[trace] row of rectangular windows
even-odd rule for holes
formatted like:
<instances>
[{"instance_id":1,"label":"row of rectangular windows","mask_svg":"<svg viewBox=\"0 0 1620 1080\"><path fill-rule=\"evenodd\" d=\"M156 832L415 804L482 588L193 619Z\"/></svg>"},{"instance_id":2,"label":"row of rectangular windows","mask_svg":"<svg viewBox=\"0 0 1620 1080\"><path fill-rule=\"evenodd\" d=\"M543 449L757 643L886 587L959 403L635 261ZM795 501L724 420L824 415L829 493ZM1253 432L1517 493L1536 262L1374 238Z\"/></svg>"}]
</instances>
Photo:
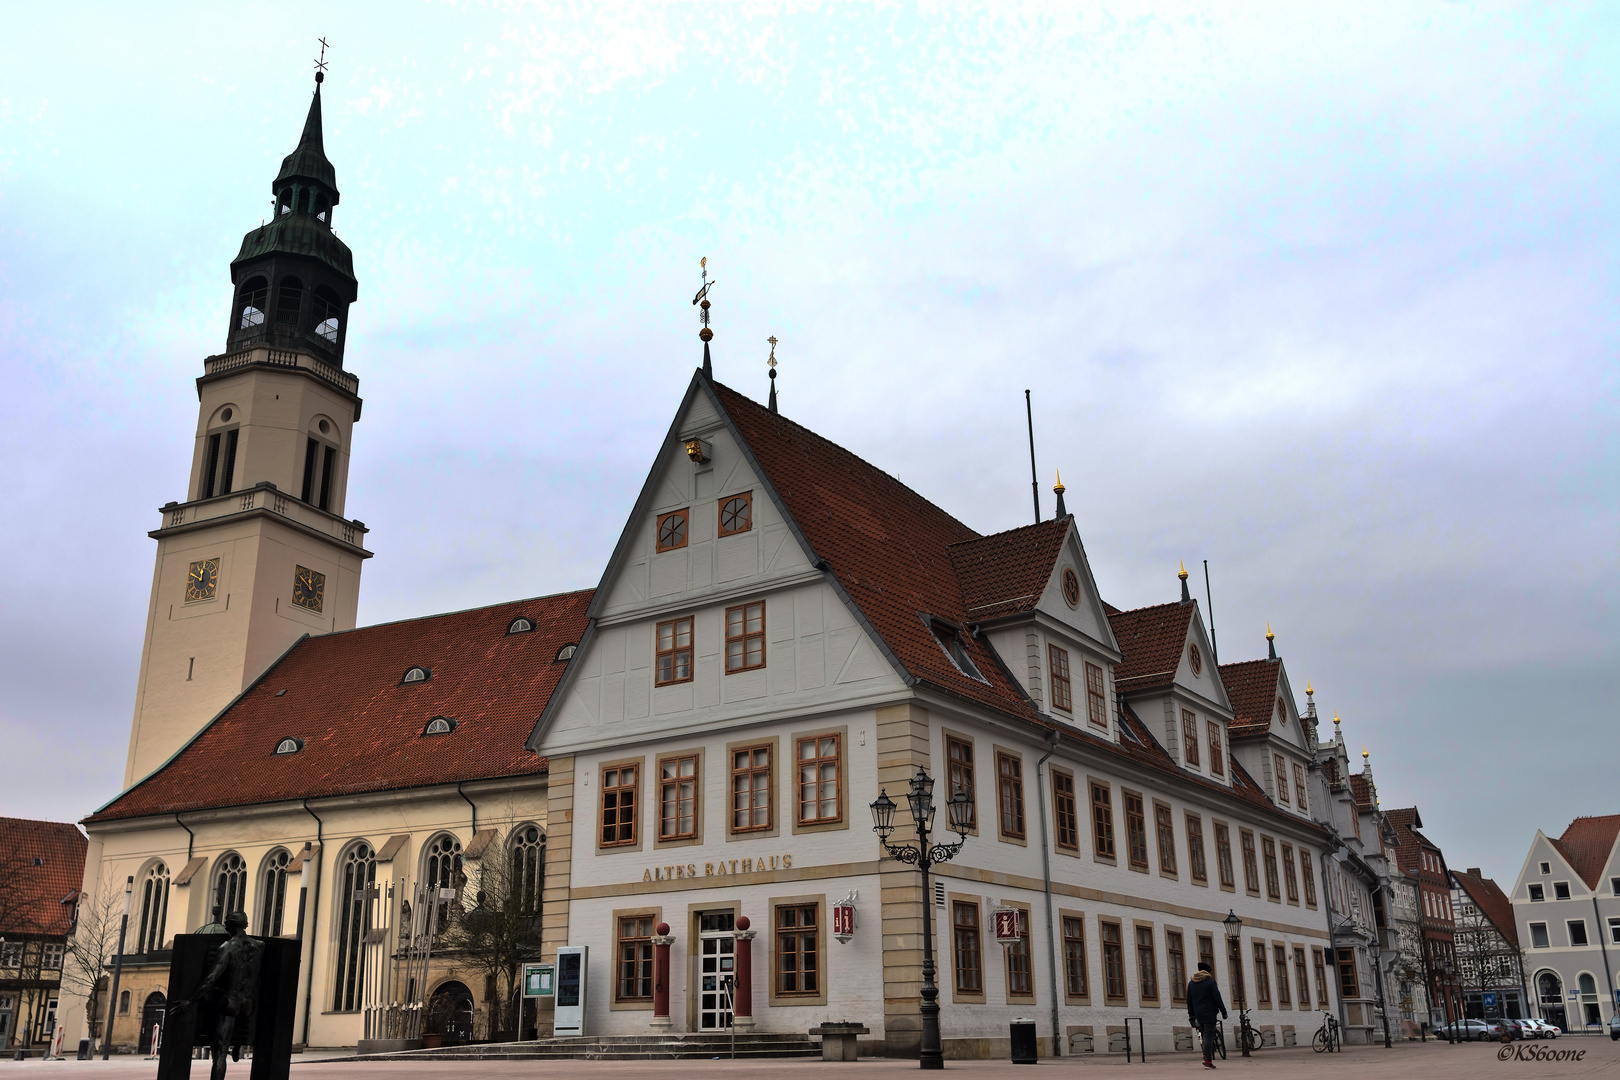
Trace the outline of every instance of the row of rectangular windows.
<instances>
[{"instance_id":1,"label":"row of rectangular windows","mask_svg":"<svg viewBox=\"0 0 1620 1080\"><path fill-rule=\"evenodd\" d=\"M825 943L821 901L805 903L783 903L775 906L772 925L771 952L772 996L792 998L815 997L822 993ZM619 1003L649 1002L654 997L653 935L658 920L656 914L637 914L616 916L614 999Z\"/></svg>"},{"instance_id":2,"label":"row of rectangular windows","mask_svg":"<svg viewBox=\"0 0 1620 1080\"><path fill-rule=\"evenodd\" d=\"M62 970L65 954L65 944L48 942L43 944L37 953L40 970ZM0 970L18 970L24 966L25 948L28 943L20 942L6 942L0 945Z\"/></svg>"},{"instance_id":3,"label":"row of rectangular windows","mask_svg":"<svg viewBox=\"0 0 1620 1080\"><path fill-rule=\"evenodd\" d=\"M727 608L725 614L725 670L727 674L762 668L766 665L765 602L759 601ZM656 627L655 685L662 686L692 681L694 675L693 650L694 633L693 617L687 616L658 623Z\"/></svg>"},{"instance_id":4,"label":"row of rectangular windows","mask_svg":"<svg viewBox=\"0 0 1620 1080\"><path fill-rule=\"evenodd\" d=\"M1586 921L1582 919L1566 920L1566 928L1570 947L1583 947L1590 944ZM1533 948L1544 949L1551 947L1547 922L1533 922L1528 925L1531 932L1531 943ZM1620 945L1620 918L1609 918L1608 925L1610 943Z\"/></svg>"}]
</instances>

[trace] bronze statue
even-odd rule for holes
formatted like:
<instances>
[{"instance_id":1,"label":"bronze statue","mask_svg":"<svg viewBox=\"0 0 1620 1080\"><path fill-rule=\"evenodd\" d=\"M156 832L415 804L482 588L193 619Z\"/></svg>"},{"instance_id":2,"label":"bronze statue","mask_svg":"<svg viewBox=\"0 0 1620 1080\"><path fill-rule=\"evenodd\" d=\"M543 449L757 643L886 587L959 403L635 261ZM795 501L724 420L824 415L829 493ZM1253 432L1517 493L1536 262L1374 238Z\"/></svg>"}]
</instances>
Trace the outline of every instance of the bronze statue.
<instances>
[{"instance_id":1,"label":"bronze statue","mask_svg":"<svg viewBox=\"0 0 1620 1080\"><path fill-rule=\"evenodd\" d=\"M228 1051L232 1060L240 1061L242 1040L247 1035L248 1020L255 1010L264 942L245 935L248 919L244 912L235 911L226 916L224 926L230 937L220 948L215 966L201 981L191 999L175 1003L175 1010L187 1008L200 1001L212 1003L215 1019L215 1025L210 1045L212 1058L211 1080L224 1080Z\"/></svg>"}]
</instances>

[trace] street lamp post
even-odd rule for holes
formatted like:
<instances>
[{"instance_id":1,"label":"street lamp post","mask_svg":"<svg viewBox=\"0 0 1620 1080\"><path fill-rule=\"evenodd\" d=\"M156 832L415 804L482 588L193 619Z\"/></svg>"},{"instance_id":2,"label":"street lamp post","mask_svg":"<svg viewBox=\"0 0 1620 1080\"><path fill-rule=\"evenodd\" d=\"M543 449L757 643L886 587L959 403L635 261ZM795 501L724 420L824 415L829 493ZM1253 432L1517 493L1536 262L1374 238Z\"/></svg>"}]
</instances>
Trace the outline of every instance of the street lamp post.
<instances>
[{"instance_id":1,"label":"street lamp post","mask_svg":"<svg viewBox=\"0 0 1620 1080\"><path fill-rule=\"evenodd\" d=\"M127 878L117 953L114 959L114 970L111 983L108 1006L107 1020L103 1034L103 1061L109 1060L110 1056L111 1037L116 1010L121 972L121 962L125 947L126 937L133 887L133 875Z\"/></svg>"},{"instance_id":2,"label":"street lamp post","mask_svg":"<svg viewBox=\"0 0 1620 1080\"><path fill-rule=\"evenodd\" d=\"M933 920L929 890L929 867L951 860L960 849L975 823L974 803L965 791L959 790L947 801L949 826L960 837L955 843L929 843L936 808L932 800L933 779L920 767L910 781L907 799L917 834L917 844L890 844L889 838L894 829L894 816L897 805L883 789L878 799L871 803L875 831L890 856L901 862L918 865L922 876L923 925L923 962L920 1012L922 1025L919 1065L924 1069L943 1069L932 935Z\"/></svg>"},{"instance_id":3,"label":"street lamp post","mask_svg":"<svg viewBox=\"0 0 1620 1080\"><path fill-rule=\"evenodd\" d=\"M1229 914L1223 921L1229 946L1229 957L1236 957L1236 962L1230 965L1230 969L1233 973L1240 1017L1239 1040L1242 1057L1251 1057L1248 1036L1248 1027L1245 1008L1244 981L1241 971L1242 960L1241 949L1241 936L1242 920L1235 915L1235 910L1229 909Z\"/></svg>"}]
</instances>

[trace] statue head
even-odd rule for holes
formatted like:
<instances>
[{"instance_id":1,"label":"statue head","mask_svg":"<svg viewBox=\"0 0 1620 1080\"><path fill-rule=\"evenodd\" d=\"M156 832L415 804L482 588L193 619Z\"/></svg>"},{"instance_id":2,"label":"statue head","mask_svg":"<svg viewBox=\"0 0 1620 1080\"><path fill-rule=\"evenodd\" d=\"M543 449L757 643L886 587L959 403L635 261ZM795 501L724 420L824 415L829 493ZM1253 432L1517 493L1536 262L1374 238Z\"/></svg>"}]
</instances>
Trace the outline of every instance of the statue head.
<instances>
[{"instance_id":1,"label":"statue head","mask_svg":"<svg viewBox=\"0 0 1620 1080\"><path fill-rule=\"evenodd\" d=\"M245 932L249 923L248 916L241 910L231 912L226 917L224 923L228 933L234 934Z\"/></svg>"}]
</instances>

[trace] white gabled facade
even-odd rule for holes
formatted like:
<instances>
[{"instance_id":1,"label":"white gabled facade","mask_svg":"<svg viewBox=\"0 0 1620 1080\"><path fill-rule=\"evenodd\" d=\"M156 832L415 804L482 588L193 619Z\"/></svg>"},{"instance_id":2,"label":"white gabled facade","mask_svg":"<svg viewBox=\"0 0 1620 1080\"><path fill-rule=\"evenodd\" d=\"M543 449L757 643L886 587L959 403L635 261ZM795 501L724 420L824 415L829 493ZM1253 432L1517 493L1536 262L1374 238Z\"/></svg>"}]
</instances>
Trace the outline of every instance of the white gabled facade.
<instances>
[{"instance_id":1,"label":"white gabled facade","mask_svg":"<svg viewBox=\"0 0 1620 1080\"><path fill-rule=\"evenodd\" d=\"M1614 1016L1620 988L1620 836L1620 818L1577 819L1558 841L1537 830L1510 896L1535 1014L1567 1031L1598 1030ZM1582 837L1582 866L1572 861L1570 840L1577 829L1590 834Z\"/></svg>"}]
</instances>

